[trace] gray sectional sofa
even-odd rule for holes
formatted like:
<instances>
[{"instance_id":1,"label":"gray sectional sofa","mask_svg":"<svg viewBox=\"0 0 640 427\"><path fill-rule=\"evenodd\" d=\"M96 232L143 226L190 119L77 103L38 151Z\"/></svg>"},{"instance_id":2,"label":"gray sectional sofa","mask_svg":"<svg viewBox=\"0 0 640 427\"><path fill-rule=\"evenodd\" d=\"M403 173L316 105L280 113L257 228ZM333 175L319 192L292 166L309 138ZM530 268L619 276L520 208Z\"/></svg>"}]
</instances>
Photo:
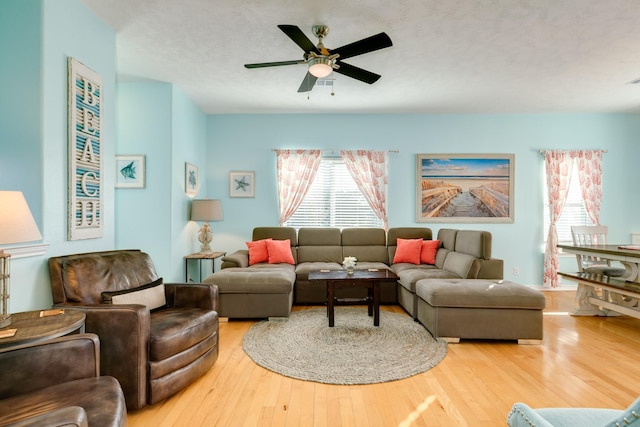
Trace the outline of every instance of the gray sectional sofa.
<instances>
[{"instance_id":1,"label":"gray sectional sofa","mask_svg":"<svg viewBox=\"0 0 640 427\"><path fill-rule=\"evenodd\" d=\"M412 317L417 318L418 297L416 291L416 283L420 280L432 278L455 279L494 279L499 280L503 278L503 260L491 257L491 234L485 231L446 229L440 229L436 238L441 241L433 264L394 263L398 239L432 239L432 230L426 227L403 227L386 230L375 228L301 228L297 233L294 228L282 227L258 227L253 230L252 240L257 241L265 239L289 240L294 264L277 264L261 263L250 265L249 252L246 248L222 258L222 269L206 278L203 282L217 284L219 291L219 316L233 318L255 318L288 317L292 304L324 304L326 300L326 285L308 281L309 272L315 270L341 270L344 257L355 256L358 260L356 269L389 268L399 276L398 283L385 283L381 288L381 304L400 304ZM341 297L362 297L365 289L349 288Z\"/></svg>"}]
</instances>

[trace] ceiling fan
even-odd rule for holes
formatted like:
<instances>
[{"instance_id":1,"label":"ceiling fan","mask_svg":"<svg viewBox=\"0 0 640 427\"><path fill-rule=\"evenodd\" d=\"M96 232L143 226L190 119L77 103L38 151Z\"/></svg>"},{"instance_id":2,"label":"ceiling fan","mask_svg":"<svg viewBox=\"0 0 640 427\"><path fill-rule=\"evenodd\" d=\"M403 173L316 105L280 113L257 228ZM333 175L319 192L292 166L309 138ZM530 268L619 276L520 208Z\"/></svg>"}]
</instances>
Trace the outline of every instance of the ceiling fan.
<instances>
[{"instance_id":1,"label":"ceiling fan","mask_svg":"<svg viewBox=\"0 0 640 427\"><path fill-rule=\"evenodd\" d=\"M311 28L319 43L314 45L298 26L292 25L277 25L280 29L304 51L303 59L287 61L245 64L248 69L290 65L308 64L308 71L297 92L306 92L311 91L318 78L326 77L333 71L369 84L376 82L382 76L344 62L342 60L392 46L392 42L388 35L383 32L335 49L327 49L323 43L323 39L328 33L328 27L323 25L316 25Z\"/></svg>"}]
</instances>

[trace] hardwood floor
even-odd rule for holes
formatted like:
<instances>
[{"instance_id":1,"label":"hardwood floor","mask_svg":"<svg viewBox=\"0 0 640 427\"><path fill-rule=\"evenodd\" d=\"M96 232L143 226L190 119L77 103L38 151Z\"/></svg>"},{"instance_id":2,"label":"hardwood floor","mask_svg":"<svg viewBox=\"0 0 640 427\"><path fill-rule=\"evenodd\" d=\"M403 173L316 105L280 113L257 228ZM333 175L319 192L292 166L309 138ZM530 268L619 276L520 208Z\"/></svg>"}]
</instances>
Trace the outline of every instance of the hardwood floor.
<instances>
[{"instance_id":1,"label":"hardwood floor","mask_svg":"<svg viewBox=\"0 0 640 427\"><path fill-rule=\"evenodd\" d=\"M506 417L514 402L522 401L534 407L556 406L625 408L640 395L640 320L628 317L573 317L568 314L574 307L574 291L546 291L547 307L544 318L544 339L542 345L518 345L512 342L468 341L449 345L447 355L441 363L429 371L401 381L361 386L339 386L300 381L278 375L256 365L244 354L241 344L243 335L253 322L234 320L220 323L220 358L207 374L181 392L163 402L129 414L129 427L182 426L430 426L506 426ZM404 312L400 307L386 305L383 309ZM299 310L309 307L293 307Z\"/></svg>"}]
</instances>

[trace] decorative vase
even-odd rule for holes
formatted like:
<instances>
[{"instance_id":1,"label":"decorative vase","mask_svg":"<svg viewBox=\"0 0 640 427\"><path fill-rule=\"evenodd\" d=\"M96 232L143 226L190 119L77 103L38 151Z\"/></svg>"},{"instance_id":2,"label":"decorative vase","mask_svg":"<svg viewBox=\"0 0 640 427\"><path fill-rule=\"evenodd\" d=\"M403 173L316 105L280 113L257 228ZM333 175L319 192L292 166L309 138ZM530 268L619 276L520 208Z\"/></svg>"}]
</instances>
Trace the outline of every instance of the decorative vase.
<instances>
[{"instance_id":1,"label":"decorative vase","mask_svg":"<svg viewBox=\"0 0 640 427\"><path fill-rule=\"evenodd\" d=\"M357 258L355 257L345 257L343 261L343 266L346 270L348 275L353 274L354 268L357 262Z\"/></svg>"}]
</instances>

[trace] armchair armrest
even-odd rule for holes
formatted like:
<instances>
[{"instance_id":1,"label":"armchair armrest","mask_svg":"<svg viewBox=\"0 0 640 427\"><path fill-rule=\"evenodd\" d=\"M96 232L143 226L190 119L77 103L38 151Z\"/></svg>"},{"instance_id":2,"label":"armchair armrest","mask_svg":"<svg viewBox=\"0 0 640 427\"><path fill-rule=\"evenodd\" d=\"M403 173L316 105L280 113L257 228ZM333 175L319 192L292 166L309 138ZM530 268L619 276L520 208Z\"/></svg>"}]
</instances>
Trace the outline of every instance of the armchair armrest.
<instances>
[{"instance_id":1,"label":"armchair armrest","mask_svg":"<svg viewBox=\"0 0 640 427\"><path fill-rule=\"evenodd\" d=\"M150 335L150 312L145 306L133 304L121 305L99 304L83 305L72 303L55 304L55 306L70 309L80 309L86 313L85 331L98 335L101 344L100 361L100 373L104 376L113 376L119 381L125 396L127 407L131 409L137 409L146 405L147 397L147 373L148 351Z\"/></svg>"},{"instance_id":2,"label":"armchair armrest","mask_svg":"<svg viewBox=\"0 0 640 427\"><path fill-rule=\"evenodd\" d=\"M165 290L167 302L169 306L178 307L191 307L218 311L218 286L213 284L191 283L165 283Z\"/></svg>"},{"instance_id":3,"label":"armchair armrest","mask_svg":"<svg viewBox=\"0 0 640 427\"><path fill-rule=\"evenodd\" d=\"M98 377L100 369L100 342L96 335L87 333L71 335L49 340L26 344L0 349L0 370L3 374L0 383L0 399L79 379Z\"/></svg>"},{"instance_id":4,"label":"armchair armrest","mask_svg":"<svg viewBox=\"0 0 640 427\"><path fill-rule=\"evenodd\" d=\"M10 425L13 427L39 427L43 426L54 427L88 427L88 420L86 412L83 408L76 406L70 406L68 407L52 410L46 413L19 421Z\"/></svg>"},{"instance_id":5,"label":"armchair armrest","mask_svg":"<svg viewBox=\"0 0 640 427\"><path fill-rule=\"evenodd\" d=\"M513 406L508 416L507 421L509 427L528 427L532 426L541 427L554 427L550 423L534 410L524 403L515 403Z\"/></svg>"},{"instance_id":6,"label":"armchair armrest","mask_svg":"<svg viewBox=\"0 0 640 427\"><path fill-rule=\"evenodd\" d=\"M239 250L231 254L222 257L222 262L221 269L227 268L234 267L249 267L249 254L248 250Z\"/></svg>"}]
</instances>

